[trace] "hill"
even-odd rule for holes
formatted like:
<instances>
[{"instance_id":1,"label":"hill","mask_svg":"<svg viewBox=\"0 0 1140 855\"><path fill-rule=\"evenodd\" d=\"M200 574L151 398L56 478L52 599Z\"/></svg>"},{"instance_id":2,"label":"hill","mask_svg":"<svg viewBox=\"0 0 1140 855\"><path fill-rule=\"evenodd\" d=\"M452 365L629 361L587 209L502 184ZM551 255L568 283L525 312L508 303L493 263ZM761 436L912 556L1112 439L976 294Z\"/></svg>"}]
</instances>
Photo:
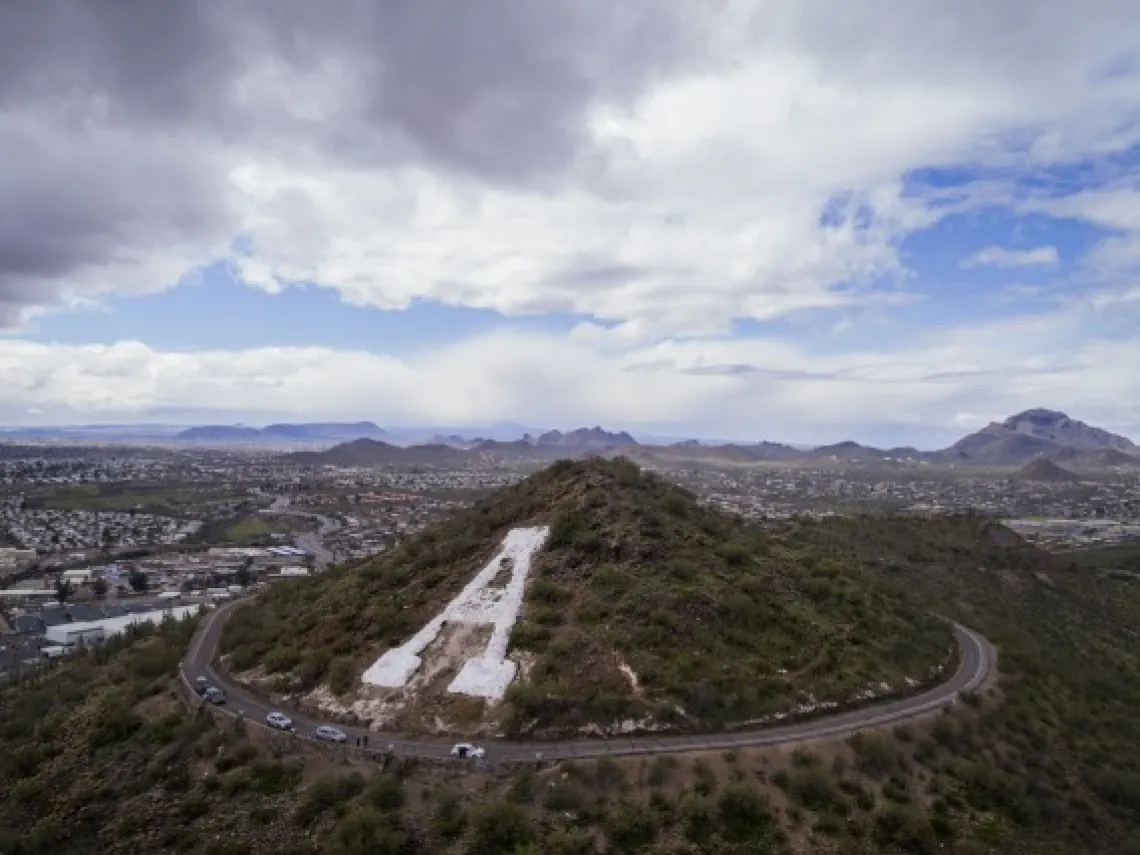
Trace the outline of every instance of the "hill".
<instances>
[{"instance_id":1,"label":"hill","mask_svg":"<svg viewBox=\"0 0 1140 855\"><path fill-rule=\"evenodd\" d=\"M824 703L846 703L859 694L928 680L945 662L951 644L949 626L880 586L876 573L863 567L805 555L767 536L762 530L699 505L691 494L621 460L561 461L404 543L379 559L267 592L247 617L227 624L223 647L237 673L261 663L275 690L295 703L322 705L410 729L443 725L546 736L639 729L700 730L734 725ZM441 610L495 553L508 530L545 524L550 537L534 560L520 619L510 636L510 651L522 674L499 706L448 693L447 685L482 640L450 623L423 655L425 677L410 692L362 687L359 675L386 650L402 643Z\"/></svg>"},{"instance_id":2,"label":"hill","mask_svg":"<svg viewBox=\"0 0 1140 855\"><path fill-rule=\"evenodd\" d=\"M1127 454L1123 452L1113 449L1094 451L1083 451L1071 448L1066 448L1050 455L1048 458L1069 469L1097 471L1109 469L1120 470L1140 469L1140 457Z\"/></svg>"},{"instance_id":3,"label":"hill","mask_svg":"<svg viewBox=\"0 0 1140 855\"><path fill-rule=\"evenodd\" d=\"M1000 423L994 422L981 430L958 441L944 452L948 457L982 464L997 465L1015 465L1024 463L1036 457L1057 455L1068 451L1085 452L1114 451L1129 455L1140 453L1140 449L1131 440L1073 419L1063 413L1045 409L1032 409L1012 416Z\"/></svg>"},{"instance_id":4,"label":"hill","mask_svg":"<svg viewBox=\"0 0 1140 855\"><path fill-rule=\"evenodd\" d=\"M1000 678L944 714L852 737L796 747L529 765L480 773L396 760L354 762L262 741L259 727L220 726L183 708L173 689L177 662L190 641L188 625L136 632L0 687L0 851L6 854L163 852L240 853L400 853L583 855L588 852L742 855L746 853L951 853L955 855L1137 855L1140 827L1140 663L1135 655L1140 623L1140 584L1131 576L1101 574L1136 562L1118 550L1083 551L1076 565L1042 553L978 515L935 519L872 517L790 521L768 531L769 546L794 551L803 561L872 569L886 589L902 588L923 609L936 610L984 633L999 650ZM286 584L306 592L297 605L316 595L308 581Z\"/></svg>"},{"instance_id":5,"label":"hill","mask_svg":"<svg viewBox=\"0 0 1140 855\"><path fill-rule=\"evenodd\" d=\"M1025 465L1012 476L1014 480L1019 480L1037 482L1074 482L1080 480L1076 474L1060 466L1051 460L1044 458L1038 458Z\"/></svg>"}]
</instances>

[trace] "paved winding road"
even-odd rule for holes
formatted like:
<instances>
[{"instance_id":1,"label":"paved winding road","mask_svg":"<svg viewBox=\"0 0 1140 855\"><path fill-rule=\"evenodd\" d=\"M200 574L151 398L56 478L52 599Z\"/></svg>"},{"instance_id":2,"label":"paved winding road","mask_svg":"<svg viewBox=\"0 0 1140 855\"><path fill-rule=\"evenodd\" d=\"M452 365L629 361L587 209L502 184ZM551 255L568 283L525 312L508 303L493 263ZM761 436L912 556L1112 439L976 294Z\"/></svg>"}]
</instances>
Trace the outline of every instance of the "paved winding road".
<instances>
[{"instance_id":1,"label":"paved winding road","mask_svg":"<svg viewBox=\"0 0 1140 855\"><path fill-rule=\"evenodd\" d=\"M488 762L495 763L627 755L649 755L700 750L720 750L794 742L813 738L837 736L909 718L953 704L961 693L975 689L985 680L993 665L992 649L982 636L955 623L954 633L961 652L959 668L948 681L917 696L877 704L797 723L754 730L679 736L644 736L550 742L514 742L495 740L484 741ZM277 709L225 677L213 664L223 625L241 604L240 600L213 611L195 638L182 669L190 683L200 676L225 689L228 696L227 710L234 713L241 711L249 719L263 723L268 712ZM447 758L455 740L405 736L336 725L349 736L350 745L367 734L369 750L430 759ZM323 721L285 709L294 722L300 735L307 736Z\"/></svg>"}]
</instances>

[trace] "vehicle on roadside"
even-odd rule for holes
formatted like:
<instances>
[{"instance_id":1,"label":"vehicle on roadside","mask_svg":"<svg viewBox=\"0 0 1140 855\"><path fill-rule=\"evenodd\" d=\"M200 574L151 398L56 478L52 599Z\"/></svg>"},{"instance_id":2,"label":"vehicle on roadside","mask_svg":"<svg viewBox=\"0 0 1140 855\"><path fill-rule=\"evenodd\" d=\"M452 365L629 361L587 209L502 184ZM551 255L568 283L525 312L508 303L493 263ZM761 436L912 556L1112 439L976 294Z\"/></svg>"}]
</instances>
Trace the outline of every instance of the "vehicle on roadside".
<instances>
[{"instance_id":1,"label":"vehicle on roadside","mask_svg":"<svg viewBox=\"0 0 1140 855\"><path fill-rule=\"evenodd\" d=\"M206 692L211 686L207 679L204 677L197 677L194 682L194 687L196 691L200 696L204 696Z\"/></svg>"},{"instance_id":2,"label":"vehicle on roadside","mask_svg":"<svg viewBox=\"0 0 1140 855\"><path fill-rule=\"evenodd\" d=\"M267 714L265 721L268 726L282 730L294 730L295 728L292 719L286 715L280 712L275 711Z\"/></svg>"},{"instance_id":3,"label":"vehicle on roadside","mask_svg":"<svg viewBox=\"0 0 1140 855\"><path fill-rule=\"evenodd\" d=\"M451 750L451 756L461 759L484 759L486 752L483 748L470 743L457 743Z\"/></svg>"},{"instance_id":4,"label":"vehicle on roadside","mask_svg":"<svg viewBox=\"0 0 1140 855\"><path fill-rule=\"evenodd\" d=\"M213 686L208 686L202 695L205 700L216 705L221 705L226 703L226 694L220 689Z\"/></svg>"},{"instance_id":5,"label":"vehicle on roadside","mask_svg":"<svg viewBox=\"0 0 1140 855\"><path fill-rule=\"evenodd\" d=\"M322 740L340 743L347 742L347 735L342 731L335 727L327 725L323 725L316 728L314 732L314 737Z\"/></svg>"}]
</instances>

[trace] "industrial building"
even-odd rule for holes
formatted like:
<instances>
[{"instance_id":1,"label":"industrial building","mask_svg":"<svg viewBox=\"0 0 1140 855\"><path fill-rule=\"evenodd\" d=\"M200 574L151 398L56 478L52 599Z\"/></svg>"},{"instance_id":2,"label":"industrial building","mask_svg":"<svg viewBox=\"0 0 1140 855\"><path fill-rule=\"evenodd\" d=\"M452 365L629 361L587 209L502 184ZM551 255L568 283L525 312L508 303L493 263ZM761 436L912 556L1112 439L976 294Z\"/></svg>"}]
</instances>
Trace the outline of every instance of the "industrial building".
<instances>
[{"instance_id":1,"label":"industrial building","mask_svg":"<svg viewBox=\"0 0 1140 855\"><path fill-rule=\"evenodd\" d=\"M52 643L65 646L100 642L110 637L125 632L130 626L142 623L159 623L167 617L177 619L196 613L201 606L189 605L105 618L89 621L63 623L47 627L44 637Z\"/></svg>"}]
</instances>

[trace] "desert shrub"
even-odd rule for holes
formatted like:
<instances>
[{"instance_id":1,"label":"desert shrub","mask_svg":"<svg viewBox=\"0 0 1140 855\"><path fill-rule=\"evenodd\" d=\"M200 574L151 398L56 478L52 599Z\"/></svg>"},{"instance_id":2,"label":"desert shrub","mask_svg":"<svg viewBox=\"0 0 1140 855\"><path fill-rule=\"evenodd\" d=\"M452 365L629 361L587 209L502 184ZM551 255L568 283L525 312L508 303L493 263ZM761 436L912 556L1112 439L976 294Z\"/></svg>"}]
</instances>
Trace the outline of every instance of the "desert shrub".
<instances>
[{"instance_id":1,"label":"desert shrub","mask_svg":"<svg viewBox=\"0 0 1140 855\"><path fill-rule=\"evenodd\" d=\"M917 855L934 852L938 846L935 834L927 818L915 808L892 805L875 816L874 835L875 841L884 848L895 847L903 851Z\"/></svg>"},{"instance_id":2,"label":"desert shrub","mask_svg":"<svg viewBox=\"0 0 1140 855\"><path fill-rule=\"evenodd\" d=\"M855 754L857 768L864 774L877 779L886 777L903 766L903 756L894 744L887 738L878 734L856 733L848 741Z\"/></svg>"},{"instance_id":3,"label":"desert shrub","mask_svg":"<svg viewBox=\"0 0 1140 855\"><path fill-rule=\"evenodd\" d=\"M252 766L252 785L256 791L264 795L276 795L291 791L301 780L303 768L299 761L290 759L286 761L268 760L259 760L254 762Z\"/></svg>"},{"instance_id":4,"label":"desert shrub","mask_svg":"<svg viewBox=\"0 0 1140 855\"><path fill-rule=\"evenodd\" d=\"M657 834L657 824L653 813L644 805L639 803L623 801L611 809L604 822L604 828L607 839L618 852L638 852L653 842Z\"/></svg>"},{"instance_id":5,"label":"desert shrub","mask_svg":"<svg viewBox=\"0 0 1140 855\"><path fill-rule=\"evenodd\" d=\"M793 766L801 768L808 768L818 766L820 763L819 757L809 750L797 747L792 753L791 757Z\"/></svg>"},{"instance_id":6,"label":"desert shrub","mask_svg":"<svg viewBox=\"0 0 1140 855\"><path fill-rule=\"evenodd\" d=\"M716 829L717 816L712 801L707 797L691 794L682 799L679 806L679 812L685 837L695 843L702 843L708 841L713 835Z\"/></svg>"},{"instance_id":7,"label":"desert shrub","mask_svg":"<svg viewBox=\"0 0 1140 855\"><path fill-rule=\"evenodd\" d=\"M515 805L504 802L493 802L476 808L471 817L472 835L468 851L469 855L501 855L533 841L536 835L529 816L525 810Z\"/></svg>"},{"instance_id":8,"label":"desert shrub","mask_svg":"<svg viewBox=\"0 0 1140 855\"><path fill-rule=\"evenodd\" d=\"M512 650L518 649L539 652L544 650L551 636L550 629L525 619L517 621L511 631L509 647Z\"/></svg>"},{"instance_id":9,"label":"desert shrub","mask_svg":"<svg viewBox=\"0 0 1140 855\"><path fill-rule=\"evenodd\" d=\"M626 784L625 774L620 764L611 757L602 757L594 763L594 783L599 789L610 790L619 790L625 788Z\"/></svg>"},{"instance_id":10,"label":"desert shrub","mask_svg":"<svg viewBox=\"0 0 1140 855\"><path fill-rule=\"evenodd\" d=\"M796 769L791 774L787 790L790 797L797 803L809 809L821 812L832 812L842 815L847 813L850 807L846 798L834 780L822 769L816 767Z\"/></svg>"},{"instance_id":11,"label":"desert shrub","mask_svg":"<svg viewBox=\"0 0 1140 855\"><path fill-rule=\"evenodd\" d=\"M294 812L294 819L300 826L308 826L320 818L324 813L344 806L364 789L365 782L361 774L353 772L347 775L327 774L316 779L305 792L302 800Z\"/></svg>"},{"instance_id":12,"label":"desert shrub","mask_svg":"<svg viewBox=\"0 0 1140 855\"><path fill-rule=\"evenodd\" d=\"M388 812L395 811L402 807L405 802L405 794L402 781L398 775L388 773L377 778L367 787L366 798L369 803L380 810Z\"/></svg>"},{"instance_id":13,"label":"desert shrub","mask_svg":"<svg viewBox=\"0 0 1140 855\"><path fill-rule=\"evenodd\" d=\"M586 831L579 829L558 829L544 836L541 842L541 855L592 855L597 850L593 836Z\"/></svg>"},{"instance_id":14,"label":"desert shrub","mask_svg":"<svg viewBox=\"0 0 1140 855\"><path fill-rule=\"evenodd\" d=\"M444 841L451 841L459 837L465 829L467 824L467 816L461 801L455 793L448 792L440 799L433 814L432 830L435 836Z\"/></svg>"},{"instance_id":15,"label":"desert shrub","mask_svg":"<svg viewBox=\"0 0 1140 855\"><path fill-rule=\"evenodd\" d=\"M542 805L547 810L562 813L579 813L585 808L585 801L581 791L566 782L560 782L546 789L543 794Z\"/></svg>"},{"instance_id":16,"label":"desert shrub","mask_svg":"<svg viewBox=\"0 0 1140 855\"><path fill-rule=\"evenodd\" d=\"M646 781L650 787L660 787L667 783L677 762L675 758L667 755L659 755L650 762Z\"/></svg>"},{"instance_id":17,"label":"desert shrub","mask_svg":"<svg viewBox=\"0 0 1140 855\"><path fill-rule=\"evenodd\" d=\"M738 783L731 783L724 788L717 801L717 813L726 836L740 840L754 837L759 831L772 825L773 819L768 803L757 789L751 786Z\"/></svg>"},{"instance_id":18,"label":"desert shrub","mask_svg":"<svg viewBox=\"0 0 1140 855\"><path fill-rule=\"evenodd\" d=\"M906 804L912 801L906 782L896 775L892 775L883 785L881 790L884 797L894 802L901 804Z\"/></svg>"},{"instance_id":19,"label":"desert shrub","mask_svg":"<svg viewBox=\"0 0 1140 855\"><path fill-rule=\"evenodd\" d=\"M534 798L534 772L528 768L517 773L512 780L507 790L507 797L512 801L519 804L530 804Z\"/></svg>"},{"instance_id":20,"label":"desert shrub","mask_svg":"<svg viewBox=\"0 0 1140 855\"><path fill-rule=\"evenodd\" d=\"M352 659L347 657L337 657L330 665L328 671L328 684L331 691L337 695L343 695L351 689L355 681L355 667Z\"/></svg>"},{"instance_id":21,"label":"desert shrub","mask_svg":"<svg viewBox=\"0 0 1140 855\"><path fill-rule=\"evenodd\" d=\"M337 824L330 839L322 849L331 855L413 855L417 850L414 838L400 825L368 805L361 805L352 810Z\"/></svg>"},{"instance_id":22,"label":"desert shrub","mask_svg":"<svg viewBox=\"0 0 1140 855\"><path fill-rule=\"evenodd\" d=\"M533 601L549 605L556 605L570 599L571 593L566 587L547 579L536 579L530 585L528 589L529 598Z\"/></svg>"},{"instance_id":23,"label":"desert shrub","mask_svg":"<svg viewBox=\"0 0 1140 855\"><path fill-rule=\"evenodd\" d=\"M258 756L258 749L248 742L241 742L226 749L216 761L215 766L217 772L222 773L234 768L248 764Z\"/></svg>"}]
</instances>

